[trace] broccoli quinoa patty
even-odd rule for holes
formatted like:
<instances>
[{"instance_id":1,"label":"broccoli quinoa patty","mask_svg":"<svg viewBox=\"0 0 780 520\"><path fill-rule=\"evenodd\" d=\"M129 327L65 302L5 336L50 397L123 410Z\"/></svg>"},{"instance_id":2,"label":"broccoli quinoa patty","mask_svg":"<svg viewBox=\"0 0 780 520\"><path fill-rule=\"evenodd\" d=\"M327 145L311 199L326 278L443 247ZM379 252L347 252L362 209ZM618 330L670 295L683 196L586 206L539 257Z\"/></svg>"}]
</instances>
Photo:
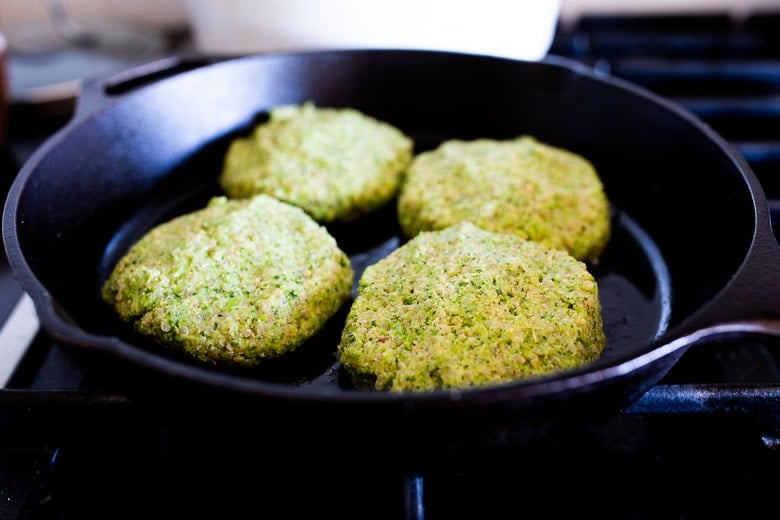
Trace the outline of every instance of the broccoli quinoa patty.
<instances>
[{"instance_id":1,"label":"broccoli quinoa patty","mask_svg":"<svg viewBox=\"0 0 780 520\"><path fill-rule=\"evenodd\" d=\"M349 311L339 347L340 361L356 388L397 391L421 391L502 383L570 368L595 360L601 355L605 345L597 283L584 264L565 252L511 235L489 232L466 222L438 231L422 232L381 260L367 268L359 281L358 294Z\"/></svg>"},{"instance_id":2,"label":"broccoli quinoa patty","mask_svg":"<svg viewBox=\"0 0 780 520\"><path fill-rule=\"evenodd\" d=\"M231 197L238 198L264 193L301 207L316 220L323 223L353 220L386 204L396 197L404 170L413 155L413 141L395 127L350 108L319 108L310 103L299 105L284 105L271 110L268 121L257 125L250 136L238 138L231 142L225 157L219 181L224 192Z\"/></svg>"},{"instance_id":3,"label":"broccoli quinoa patty","mask_svg":"<svg viewBox=\"0 0 780 520\"><path fill-rule=\"evenodd\" d=\"M213 197L206 207L162 223L145 234L120 260L102 287L102 295L123 320L130 322L137 331L203 362L214 365L250 367L293 350L314 334L350 299L354 275L348 258L328 232L299 208L264 195L252 198L231 200L225 197Z\"/></svg>"},{"instance_id":4,"label":"broccoli quinoa patty","mask_svg":"<svg viewBox=\"0 0 780 520\"><path fill-rule=\"evenodd\" d=\"M453 140L443 142L437 149L419 154L411 160L399 193L398 208L399 222L405 235L411 238L421 231L442 229L458 222L469 221L487 230L512 234L567 251L579 260L596 261L610 239L610 218L609 205L601 180L591 163L579 155L541 142L529 135L508 140L479 139L471 141Z\"/></svg>"}]
</instances>

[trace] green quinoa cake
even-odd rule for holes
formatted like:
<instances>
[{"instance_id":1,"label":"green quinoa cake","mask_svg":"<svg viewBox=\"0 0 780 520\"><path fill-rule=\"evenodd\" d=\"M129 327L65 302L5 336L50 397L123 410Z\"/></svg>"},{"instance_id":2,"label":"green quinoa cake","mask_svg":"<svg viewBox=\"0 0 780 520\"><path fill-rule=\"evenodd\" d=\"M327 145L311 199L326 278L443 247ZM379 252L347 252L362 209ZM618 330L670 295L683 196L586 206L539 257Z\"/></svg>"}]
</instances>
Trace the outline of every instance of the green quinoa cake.
<instances>
[{"instance_id":1,"label":"green quinoa cake","mask_svg":"<svg viewBox=\"0 0 780 520\"><path fill-rule=\"evenodd\" d=\"M367 268L359 281L358 294L350 309L338 349L341 363L357 388L396 391L422 391L502 383L571 368L598 359L605 345L597 283L584 264L565 252L508 234L489 232L465 222L438 231L422 232L381 260Z\"/></svg>"},{"instance_id":2,"label":"green quinoa cake","mask_svg":"<svg viewBox=\"0 0 780 520\"><path fill-rule=\"evenodd\" d=\"M599 177L592 164L578 154L540 142L529 135L507 140L478 139L473 141L451 140L430 151L421 153L412 159L400 190L398 205L399 222L405 235L412 237L421 231L442 229L462 221L469 221L487 230L512 234L567 251L579 260L597 260L610 238L609 204Z\"/></svg>"},{"instance_id":3,"label":"green quinoa cake","mask_svg":"<svg viewBox=\"0 0 780 520\"><path fill-rule=\"evenodd\" d=\"M264 193L301 207L320 223L348 221L370 212L388 203L396 197L403 172L412 156L413 141L396 128L353 109L319 108L310 103L281 106L270 111L269 120L258 125L250 136L235 139L228 148L219 180L221 187L228 196L238 198Z\"/></svg>"},{"instance_id":4,"label":"green quinoa cake","mask_svg":"<svg viewBox=\"0 0 780 520\"><path fill-rule=\"evenodd\" d=\"M328 232L299 208L264 195L252 198L231 200L225 197L214 197L205 208L175 218L152 229L130 248L117 264L102 288L102 295L123 320L130 322L137 331L203 362L214 365L250 367L293 350L318 331L350 298L354 275L348 258Z\"/></svg>"}]
</instances>

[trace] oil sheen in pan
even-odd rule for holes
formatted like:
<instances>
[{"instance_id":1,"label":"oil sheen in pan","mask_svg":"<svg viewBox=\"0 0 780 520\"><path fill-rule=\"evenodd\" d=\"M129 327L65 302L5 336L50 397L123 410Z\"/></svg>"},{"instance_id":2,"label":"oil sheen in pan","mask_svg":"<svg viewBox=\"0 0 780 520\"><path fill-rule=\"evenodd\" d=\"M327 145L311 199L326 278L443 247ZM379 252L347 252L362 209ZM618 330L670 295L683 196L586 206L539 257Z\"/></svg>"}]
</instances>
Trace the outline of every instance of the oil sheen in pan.
<instances>
[{"instance_id":1,"label":"oil sheen in pan","mask_svg":"<svg viewBox=\"0 0 780 520\"><path fill-rule=\"evenodd\" d=\"M614 208L612 216L612 237L598 264L588 266L598 283L607 344L601 360L606 361L632 346L654 340L666 332L671 314L671 280L661 253L649 235L624 211ZM122 254L151 227L176 215L202 207L210 196L221 194L215 181L207 181L182 192L180 185L174 197L169 190L164 190L141 205L113 236L105 248L97 274L96 297L98 334L116 336L153 354L167 356L189 364L195 362L162 349L147 338L139 336L117 318L108 305L99 300L98 289ZM266 361L262 366L249 370L218 369L229 373L292 386L325 386L347 389L351 387L348 377L341 372L336 353L348 306L329 321L320 333L293 352L277 360ZM355 271L354 293L363 270L401 245L403 241L393 203L354 222L329 226L329 230L349 257Z\"/></svg>"}]
</instances>

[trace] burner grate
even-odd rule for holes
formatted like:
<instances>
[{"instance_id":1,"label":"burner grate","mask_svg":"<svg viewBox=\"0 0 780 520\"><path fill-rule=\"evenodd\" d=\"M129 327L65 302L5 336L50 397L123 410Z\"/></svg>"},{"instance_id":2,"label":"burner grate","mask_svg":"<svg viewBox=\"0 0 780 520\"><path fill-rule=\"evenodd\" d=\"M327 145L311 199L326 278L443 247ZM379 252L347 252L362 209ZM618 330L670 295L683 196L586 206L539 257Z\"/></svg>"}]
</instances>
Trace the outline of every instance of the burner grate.
<instances>
[{"instance_id":1,"label":"burner grate","mask_svg":"<svg viewBox=\"0 0 780 520\"><path fill-rule=\"evenodd\" d=\"M780 13L753 14L745 19L736 19L723 15L638 16L634 17L616 16L584 17L572 27L563 27L556 35L550 52L590 64L605 72L642 86L679 104L700 118L726 139L742 154L758 177L770 199L780 199Z\"/></svg>"}]
</instances>

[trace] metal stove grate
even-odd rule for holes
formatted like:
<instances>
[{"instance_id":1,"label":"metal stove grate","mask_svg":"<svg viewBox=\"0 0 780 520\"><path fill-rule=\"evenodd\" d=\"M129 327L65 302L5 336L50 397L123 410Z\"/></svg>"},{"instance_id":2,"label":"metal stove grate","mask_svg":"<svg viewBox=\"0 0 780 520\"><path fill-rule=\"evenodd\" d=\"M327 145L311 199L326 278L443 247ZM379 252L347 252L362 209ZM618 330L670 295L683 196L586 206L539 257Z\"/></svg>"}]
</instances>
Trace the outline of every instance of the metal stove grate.
<instances>
[{"instance_id":1,"label":"metal stove grate","mask_svg":"<svg viewBox=\"0 0 780 520\"><path fill-rule=\"evenodd\" d=\"M550 52L585 62L605 72L645 87L680 104L709 124L742 154L758 177L770 199L780 199L780 13L754 14L746 19L736 19L723 15L698 16L584 17L574 27L562 28L557 34Z\"/></svg>"}]
</instances>

